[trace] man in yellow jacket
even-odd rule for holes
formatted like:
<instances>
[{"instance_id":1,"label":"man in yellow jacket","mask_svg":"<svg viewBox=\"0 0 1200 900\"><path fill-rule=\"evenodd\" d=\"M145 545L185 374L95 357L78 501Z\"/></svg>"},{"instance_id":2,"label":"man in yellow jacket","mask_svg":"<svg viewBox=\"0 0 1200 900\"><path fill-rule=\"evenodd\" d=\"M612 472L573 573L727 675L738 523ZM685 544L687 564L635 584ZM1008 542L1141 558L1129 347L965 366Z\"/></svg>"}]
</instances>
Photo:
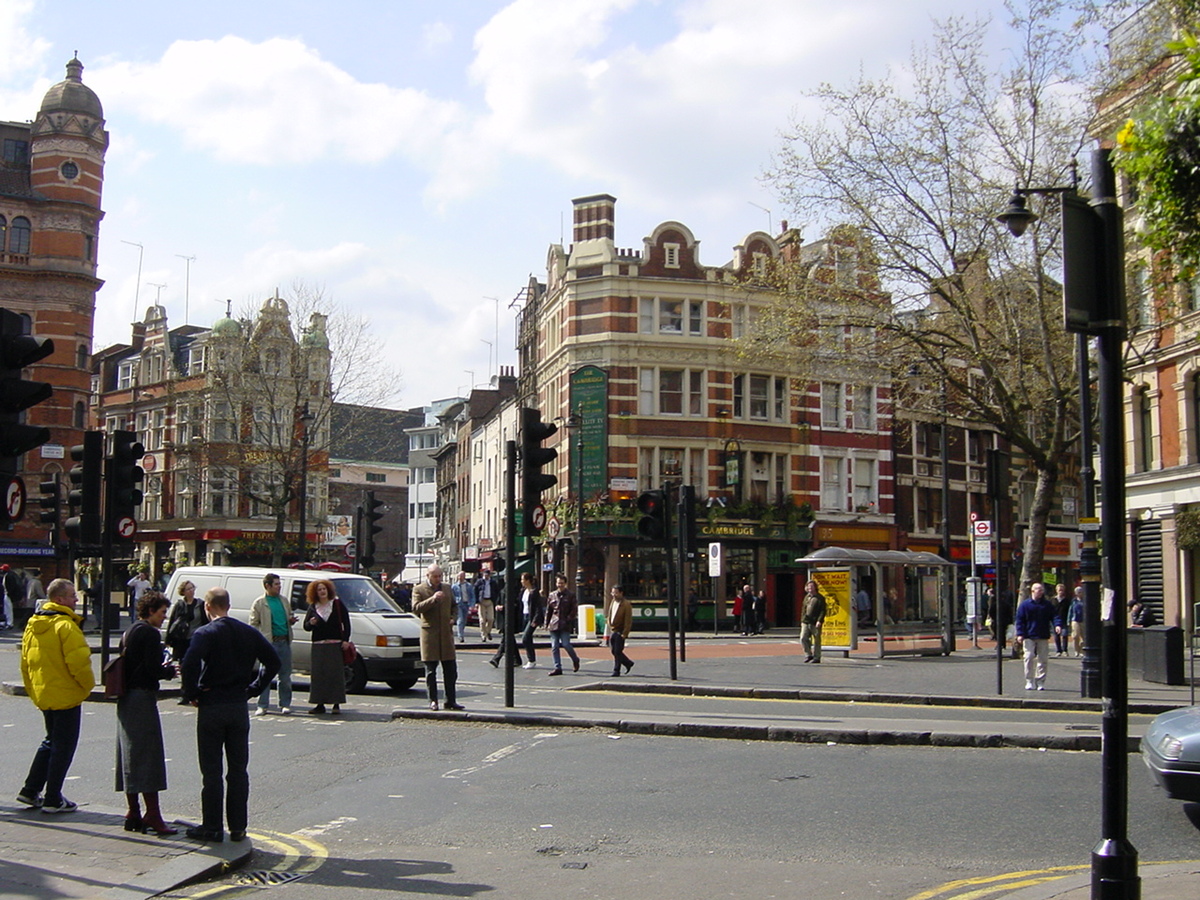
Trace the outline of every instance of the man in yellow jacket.
<instances>
[{"instance_id":1,"label":"man in yellow jacket","mask_svg":"<svg viewBox=\"0 0 1200 900\"><path fill-rule=\"evenodd\" d=\"M47 600L26 626L22 640L21 671L26 692L36 706L43 711L46 735L35 756L24 785L16 799L24 806L38 808L45 814L75 811L78 805L62 796L62 786L74 756L80 732L81 706L95 685L90 651L79 625L81 619L74 611L77 600L74 584L66 579L56 579L47 587Z\"/></svg>"}]
</instances>

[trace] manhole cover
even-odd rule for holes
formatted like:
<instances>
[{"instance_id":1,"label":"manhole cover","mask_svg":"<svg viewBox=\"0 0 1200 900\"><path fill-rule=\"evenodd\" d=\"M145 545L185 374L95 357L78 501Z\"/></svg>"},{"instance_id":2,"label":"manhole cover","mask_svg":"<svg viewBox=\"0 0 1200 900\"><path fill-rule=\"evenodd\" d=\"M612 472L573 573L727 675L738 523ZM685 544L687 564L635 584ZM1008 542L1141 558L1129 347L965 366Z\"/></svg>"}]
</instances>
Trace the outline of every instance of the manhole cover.
<instances>
[{"instance_id":1,"label":"manhole cover","mask_svg":"<svg viewBox=\"0 0 1200 900\"><path fill-rule=\"evenodd\" d=\"M306 877L307 873L301 873L262 870L240 874L236 880L238 884L267 888L291 882Z\"/></svg>"}]
</instances>

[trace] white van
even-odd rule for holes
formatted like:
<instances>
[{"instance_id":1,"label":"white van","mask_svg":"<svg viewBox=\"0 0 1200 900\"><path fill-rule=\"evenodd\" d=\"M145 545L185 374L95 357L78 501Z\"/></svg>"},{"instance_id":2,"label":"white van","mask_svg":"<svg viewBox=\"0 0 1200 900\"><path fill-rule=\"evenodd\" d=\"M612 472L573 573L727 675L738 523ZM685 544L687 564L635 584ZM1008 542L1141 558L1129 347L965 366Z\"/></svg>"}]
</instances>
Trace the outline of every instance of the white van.
<instances>
[{"instance_id":1,"label":"white van","mask_svg":"<svg viewBox=\"0 0 1200 900\"><path fill-rule=\"evenodd\" d=\"M301 625L307 605L305 595L308 585L315 580L328 580L333 583L338 597L349 610L352 631L351 638L357 649L356 661L346 667L346 688L348 692L360 692L368 681L384 681L394 690L408 690L425 674L420 658L420 623L413 614L402 611L375 581L365 576L328 571L225 566L178 567L172 574L165 593L172 602L179 597L178 585L189 580L196 586L196 596L201 599L209 588L222 587L230 593L230 614L237 619L247 623L253 601L264 593L263 578L272 571L281 578L281 596L299 618L293 629L293 670L302 673L310 672L311 648L310 634Z\"/></svg>"}]
</instances>

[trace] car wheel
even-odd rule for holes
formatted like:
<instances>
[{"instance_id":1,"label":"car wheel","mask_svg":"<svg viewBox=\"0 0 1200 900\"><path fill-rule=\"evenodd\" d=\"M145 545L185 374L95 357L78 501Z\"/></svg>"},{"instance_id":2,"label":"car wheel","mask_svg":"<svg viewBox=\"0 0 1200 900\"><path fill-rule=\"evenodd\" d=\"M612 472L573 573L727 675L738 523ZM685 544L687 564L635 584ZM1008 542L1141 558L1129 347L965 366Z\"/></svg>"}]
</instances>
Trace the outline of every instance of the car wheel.
<instances>
[{"instance_id":1,"label":"car wheel","mask_svg":"<svg viewBox=\"0 0 1200 900\"><path fill-rule=\"evenodd\" d=\"M415 676L410 678L392 679L387 681L388 686L395 691L406 691L410 689L420 680Z\"/></svg>"},{"instance_id":2,"label":"car wheel","mask_svg":"<svg viewBox=\"0 0 1200 900\"><path fill-rule=\"evenodd\" d=\"M347 693L361 693L367 684L367 672L365 662L357 654L353 662L344 666L345 689Z\"/></svg>"}]
</instances>

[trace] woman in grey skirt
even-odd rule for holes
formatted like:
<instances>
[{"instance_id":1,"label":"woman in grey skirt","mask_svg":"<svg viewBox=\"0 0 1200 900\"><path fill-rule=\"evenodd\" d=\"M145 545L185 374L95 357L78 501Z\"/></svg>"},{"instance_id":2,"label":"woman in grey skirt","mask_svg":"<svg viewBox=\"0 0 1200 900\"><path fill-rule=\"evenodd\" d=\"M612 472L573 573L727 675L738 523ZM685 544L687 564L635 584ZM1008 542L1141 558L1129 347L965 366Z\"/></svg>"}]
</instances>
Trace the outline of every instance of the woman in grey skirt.
<instances>
[{"instance_id":1,"label":"woman in grey skirt","mask_svg":"<svg viewBox=\"0 0 1200 900\"><path fill-rule=\"evenodd\" d=\"M304 630L311 632L311 667L309 700L316 705L309 711L318 714L326 713L325 704L332 703L332 714L340 713L340 704L345 702L345 680L343 652L349 645L351 626L348 610L337 597L333 583L328 580L316 580L309 584L306 593L308 607L303 623Z\"/></svg>"},{"instance_id":2,"label":"woman in grey skirt","mask_svg":"<svg viewBox=\"0 0 1200 900\"><path fill-rule=\"evenodd\" d=\"M160 591L146 590L138 601L136 611L139 620L122 636L126 690L117 702L116 789L125 793L128 806L124 827L126 831L152 832L161 836L175 835L177 830L166 825L161 814L158 794L167 788L165 755L157 701L159 680L175 678L175 666L166 663L160 631L170 603ZM143 816L139 804L139 793L145 799L146 812Z\"/></svg>"}]
</instances>

